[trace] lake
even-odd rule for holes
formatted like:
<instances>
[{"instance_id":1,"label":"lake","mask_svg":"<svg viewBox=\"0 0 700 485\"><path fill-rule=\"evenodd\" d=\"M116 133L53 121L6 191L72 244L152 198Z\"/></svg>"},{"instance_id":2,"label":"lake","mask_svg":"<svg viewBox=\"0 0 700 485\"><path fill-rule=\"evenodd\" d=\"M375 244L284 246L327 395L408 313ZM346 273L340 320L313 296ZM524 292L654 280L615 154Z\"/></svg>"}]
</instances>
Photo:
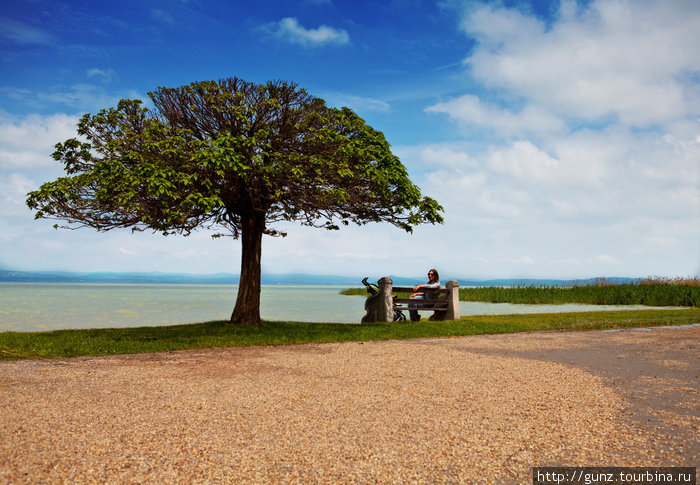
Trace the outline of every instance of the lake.
<instances>
[{"instance_id":1,"label":"lake","mask_svg":"<svg viewBox=\"0 0 700 485\"><path fill-rule=\"evenodd\" d=\"M229 319L237 293L237 285L193 285L66 283L0 283L0 331L40 331L73 328L93 328L157 326ZM261 317L265 320L350 323L359 323L364 313L364 296L340 296L339 291L347 286L314 286L268 285L262 287L261 302ZM536 313L586 311L649 308L641 306L604 306L571 304L561 305L525 305L460 302L461 315Z\"/></svg>"}]
</instances>

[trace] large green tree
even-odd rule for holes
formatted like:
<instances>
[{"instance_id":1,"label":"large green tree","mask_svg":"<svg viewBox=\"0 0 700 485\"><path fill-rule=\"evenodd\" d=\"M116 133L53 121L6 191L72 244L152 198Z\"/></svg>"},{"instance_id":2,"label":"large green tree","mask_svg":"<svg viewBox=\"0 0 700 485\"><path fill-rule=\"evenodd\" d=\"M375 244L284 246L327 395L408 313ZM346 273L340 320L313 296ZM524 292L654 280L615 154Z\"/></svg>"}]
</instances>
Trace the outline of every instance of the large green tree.
<instances>
[{"instance_id":1,"label":"large green tree","mask_svg":"<svg viewBox=\"0 0 700 485\"><path fill-rule=\"evenodd\" d=\"M337 229L343 223L387 222L410 232L417 223L442 223L442 208L410 181L405 167L392 152L383 134L369 126L349 108L335 109L292 83L277 81L258 84L232 77L217 81L198 82L175 88L160 88L149 94L154 108L145 108L139 100L121 100L118 106L83 116L78 125L78 137L58 144L52 158L64 164L66 176L42 185L39 189L28 194L27 203L37 218L52 218L66 221L66 228L90 227L102 231L120 228L186 235L198 228L218 228L222 233L243 240L239 291L230 322L244 324L260 324L261 243L263 234L283 235L271 226L277 221L296 221L309 226Z\"/></svg>"}]
</instances>

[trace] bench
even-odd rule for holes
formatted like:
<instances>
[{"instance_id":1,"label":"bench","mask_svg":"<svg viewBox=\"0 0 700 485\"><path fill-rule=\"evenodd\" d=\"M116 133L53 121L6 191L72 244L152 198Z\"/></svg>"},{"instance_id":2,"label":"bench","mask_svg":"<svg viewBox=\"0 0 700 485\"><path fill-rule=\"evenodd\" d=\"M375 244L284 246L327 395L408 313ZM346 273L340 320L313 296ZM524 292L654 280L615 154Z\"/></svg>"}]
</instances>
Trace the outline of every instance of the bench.
<instances>
[{"instance_id":1,"label":"bench","mask_svg":"<svg viewBox=\"0 0 700 485\"><path fill-rule=\"evenodd\" d=\"M366 315L361 319L362 323L377 322L389 322L394 321L394 311L402 310L432 311L433 313L428 319L434 321L457 320L461 318L459 306L459 298L458 289L460 284L456 281L450 281L446 283L445 287L438 290L427 290L433 298L416 300L395 297L393 293L413 293L413 287L394 287L391 278L385 277L378 281L379 292L367 298L365 305ZM409 308L409 304L417 304L418 308Z\"/></svg>"}]
</instances>

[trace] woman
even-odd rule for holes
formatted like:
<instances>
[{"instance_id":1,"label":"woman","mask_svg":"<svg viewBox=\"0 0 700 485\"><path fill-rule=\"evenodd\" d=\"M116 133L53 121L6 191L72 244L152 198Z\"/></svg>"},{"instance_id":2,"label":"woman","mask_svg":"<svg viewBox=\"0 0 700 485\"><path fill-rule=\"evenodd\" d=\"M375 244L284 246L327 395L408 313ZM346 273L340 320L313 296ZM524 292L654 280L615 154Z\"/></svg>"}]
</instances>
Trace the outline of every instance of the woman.
<instances>
[{"instance_id":1,"label":"woman","mask_svg":"<svg viewBox=\"0 0 700 485\"><path fill-rule=\"evenodd\" d=\"M413 286L414 293L409 297L412 299L429 299L435 297L431 292L419 291L420 290L440 289L441 287L439 280L439 275L436 269L429 269L428 276L429 280L426 284ZM430 307L414 304L408 304L411 321L420 321L420 316L417 310L410 309L415 308Z\"/></svg>"}]
</instances>

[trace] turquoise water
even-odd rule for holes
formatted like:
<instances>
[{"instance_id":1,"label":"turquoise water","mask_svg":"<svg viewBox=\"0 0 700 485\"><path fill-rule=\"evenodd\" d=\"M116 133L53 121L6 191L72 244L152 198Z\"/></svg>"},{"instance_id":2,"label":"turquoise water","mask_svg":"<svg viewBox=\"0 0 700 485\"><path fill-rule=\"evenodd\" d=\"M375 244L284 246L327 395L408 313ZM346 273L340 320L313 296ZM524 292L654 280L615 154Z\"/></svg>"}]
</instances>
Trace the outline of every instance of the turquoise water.
<instances>
[{"instance_id":1,"label":"turquoise water","mask_svg":"<svg viewBox=\"0 0 700 485\"><path fill-rule=\"evenodd\" d=\"M0 283L0 331L36 331L75 328L93 328L156 326L229 319L234 305L237 291L237 285L193 285L54 283ZM342 286L272 286L263 286L261 297L261 317L265 320L353 323L359 323L364 313L364 297L339 295ZM463 315L562 312L650 308L638 306L552 305L522 305L461 302L460 309Z\"/></svg>"},{"instance_id":2,"label":"turquoise water","mask_svg":"<svg viewBox=\"0 0 700 485\"><path fill-rule=\"evenodd\" d=\"M4 283L0 283L0 331L35 331L71 328L93 328L155 326L228 319L234 307L238 287L234 285L169 285L145 284ZM264 286L261 295L261 317L266 320L277 320L358 323L364 314L364 298L338 295L343 287L325 286Z\"/></svg>"}]
</instances>

